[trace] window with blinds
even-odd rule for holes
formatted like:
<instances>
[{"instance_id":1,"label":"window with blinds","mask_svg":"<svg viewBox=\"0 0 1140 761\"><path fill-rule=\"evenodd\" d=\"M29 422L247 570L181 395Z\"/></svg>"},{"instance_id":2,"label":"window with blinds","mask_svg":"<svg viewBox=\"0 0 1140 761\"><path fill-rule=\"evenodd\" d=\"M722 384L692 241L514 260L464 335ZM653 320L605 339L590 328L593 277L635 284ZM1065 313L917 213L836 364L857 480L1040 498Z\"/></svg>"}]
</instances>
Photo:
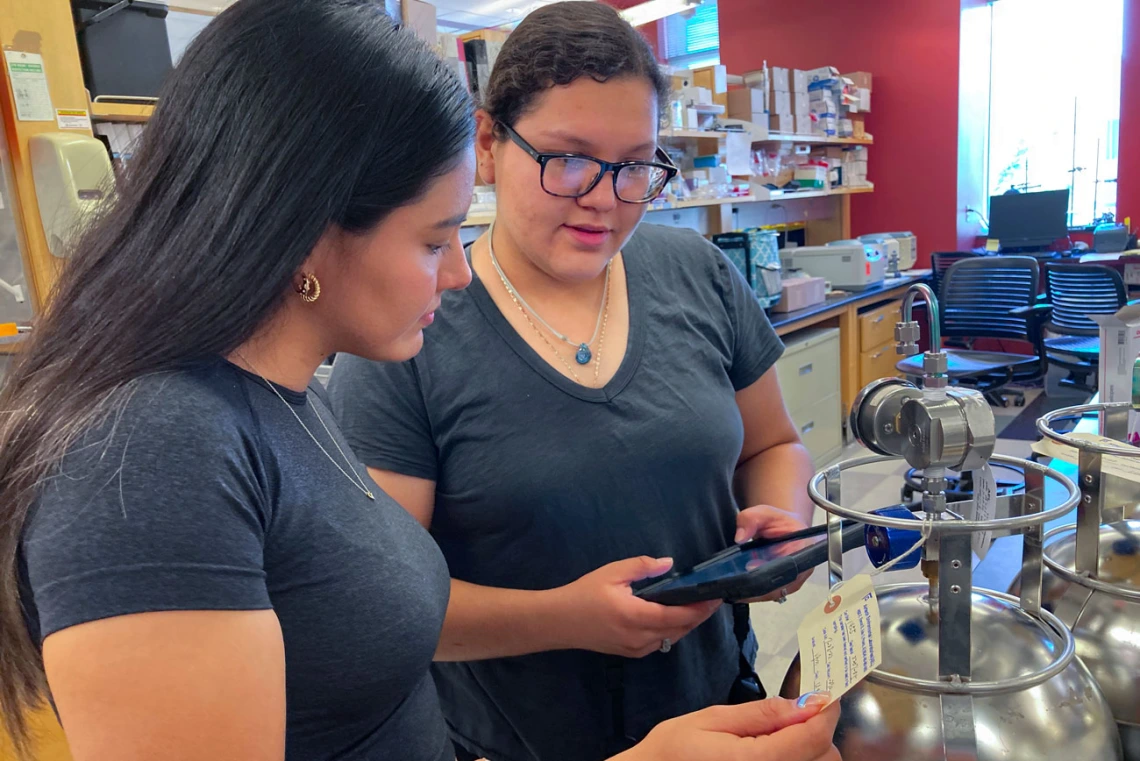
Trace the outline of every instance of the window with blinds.
<instances>
[{"instance_id":1,"label":"window with blinds","mask_svg":"<svg viewBox=\"0 0 1140 761\"><path fill-rule=\"evenodd\" d=\"M719 24L717 0L705 0L690 14L675 14L665 18L663 28L664 56L669 64L681 67L692 68L719 63Z\"/></svg>"}]
</instances>

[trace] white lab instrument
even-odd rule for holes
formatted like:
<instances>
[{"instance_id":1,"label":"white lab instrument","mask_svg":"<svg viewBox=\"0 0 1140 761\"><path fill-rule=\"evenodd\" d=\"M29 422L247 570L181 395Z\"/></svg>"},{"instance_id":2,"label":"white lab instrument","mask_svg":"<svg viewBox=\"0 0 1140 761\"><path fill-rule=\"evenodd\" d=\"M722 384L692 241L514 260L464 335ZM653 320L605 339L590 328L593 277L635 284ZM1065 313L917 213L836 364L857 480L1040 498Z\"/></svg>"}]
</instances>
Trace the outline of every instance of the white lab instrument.
<instances>
[{"instance_id":1,"label":"white lab instrument","mask_svg":"<svg viewBox=\"0 0 1140 761\"><path fill-rule=\"evenodd\" d=\"M822 277L836 289L858 291L879 286L885 279L886 260L879 249L861 241L845 240L822 246L787 248L781 250L781 259L783 268L802 270L813 276Z\"/></svg>"}]
</instances>

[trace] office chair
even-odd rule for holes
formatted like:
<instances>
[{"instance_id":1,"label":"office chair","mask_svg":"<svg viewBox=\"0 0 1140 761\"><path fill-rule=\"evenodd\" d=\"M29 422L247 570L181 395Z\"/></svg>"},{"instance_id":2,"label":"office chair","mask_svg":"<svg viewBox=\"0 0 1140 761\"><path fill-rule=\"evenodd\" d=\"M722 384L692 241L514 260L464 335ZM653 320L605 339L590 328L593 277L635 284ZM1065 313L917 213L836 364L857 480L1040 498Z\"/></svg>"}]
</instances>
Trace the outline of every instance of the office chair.
<instances>
[{"instance_id":1,"label":"office chair","mask_svg":"<svg viewBox=\"0 0 1140 761\"><path fill-rule=\"evenodd\" d=\"M1050 310L1050 306L1037 300L1039 277L1038 261L1031 257L1019 256L966 257L951 265L943 275L939 302L942 338L978 339L983 338L1019 340L1033 344L1034 354L947 348L949 383L977 389L994 406L1008 406L1010 397L1018 407L1025 404L1023 391L1007 388L1012 384L1043 379L1047 370L1042 325ZM922 356L917 354L898 363L898 370L916 381L922 374Z\"/></svg>"},{"instance_id":2,"label":"office chair","mask_svg":"<svg viewBox=\"0 0 1140 761\"><path fill-rule=\"evenodd\" d=\"M931 254L932 276L932 288L935 294L941 298L941 284L947 270L956 262L964 259L984 256L982 254L970 251L957 251L953 252L935 252ZM946 342L948 346L967 349L972 348L972 340L956 338Z\"/></svg>"},{"instance_id":3,"label":"office chair","mask_svg":"<svg viewBox=\"0 0 1140 761\"><path fill-rule=\"evenodd\" d=\"M1127 302L1125 285L1119 271L1103 266L1051 262L1044 265L1045 287L1045 300L1053 308L1044 329L1053 336L1045 337L1044 343L1049 363L1068 370L1068 376L1060 381L1061 385L1092 393L1097 391L1095 384L1089 382L1089 376L1097 374L1099 358L1099 327L1086 315L1093 314L1113 314Z\"/></svg>"},{"instance_id":4,"label":"office chair","mask_svg":"<svg viewBox=\"0 0 1140 761\"><path fill-rule=\"evenodd\" d=\"M941 283L947 270L955 263L963 259L981 257L980 253L969 251L958 251L954 252L935 252L931 254L932 272L932 288L937 296L941 297Z\"/></svg>"}]
</instances>

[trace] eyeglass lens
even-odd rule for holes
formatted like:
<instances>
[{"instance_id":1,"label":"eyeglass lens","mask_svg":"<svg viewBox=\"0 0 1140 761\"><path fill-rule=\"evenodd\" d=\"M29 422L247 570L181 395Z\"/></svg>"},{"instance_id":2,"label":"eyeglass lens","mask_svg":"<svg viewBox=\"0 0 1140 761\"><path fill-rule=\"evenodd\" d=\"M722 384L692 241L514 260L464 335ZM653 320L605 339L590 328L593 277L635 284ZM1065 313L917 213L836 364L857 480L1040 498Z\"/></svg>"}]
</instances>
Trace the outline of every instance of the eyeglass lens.
<instances>
[{"instance_id":1,"label":"eyeglass lens","mask_svg":"<svg viewBox=\"0 0 1140 761\"><path fill-rule=\"evenodd\" d=\"M586 158L558 158L548 158L543 175L543 187L548 193L569 197L580 197L590 190L603 170L601 164ZM646 165L627 165L618 170L616 186L618 198L624 201L636 203L652 200L660 193L668 177L667 171L658 167Z\"/></svg>"}]
</instances>

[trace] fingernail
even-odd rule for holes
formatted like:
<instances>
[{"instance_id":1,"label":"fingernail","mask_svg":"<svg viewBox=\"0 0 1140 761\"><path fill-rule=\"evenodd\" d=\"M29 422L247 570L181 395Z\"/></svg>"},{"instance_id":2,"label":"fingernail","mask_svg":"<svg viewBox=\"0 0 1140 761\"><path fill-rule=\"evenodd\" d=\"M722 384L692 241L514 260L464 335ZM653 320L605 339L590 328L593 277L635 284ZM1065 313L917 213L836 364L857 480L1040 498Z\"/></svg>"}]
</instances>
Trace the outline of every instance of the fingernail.
<instances>
[{"instance_id":1,"label":"fingernail","mask_svg":"<svg viewBox=\"0 0 1140 761\"><path fill-rule=\"evenodd\" d=\"M657 558L656 561L657 563L667 569L673 565L673 559L669 557L663 558Z\"/></svg>"},{"instance_id":2,"label":"fingernail","mask_svg":"<svg viewBox=\"0 0 1140 761\"><path fill-rule=\"evenodd\" d=\"M831 700L830 693L824 691L808 692L803 695L797 700L796 704L798 708L819 707L821 708L827 706Z\"/></svg>"},{"instance_id":3,"label":"fingernail","mask_svg":"<svg viewBox=\"0 0 1140 761\"><path fill-rule=\"evenodd\" d=\"M744 528L738 528L735 534L734 543L739 544L743 542L748 534Z\"/></svg>"}]
</instances>

